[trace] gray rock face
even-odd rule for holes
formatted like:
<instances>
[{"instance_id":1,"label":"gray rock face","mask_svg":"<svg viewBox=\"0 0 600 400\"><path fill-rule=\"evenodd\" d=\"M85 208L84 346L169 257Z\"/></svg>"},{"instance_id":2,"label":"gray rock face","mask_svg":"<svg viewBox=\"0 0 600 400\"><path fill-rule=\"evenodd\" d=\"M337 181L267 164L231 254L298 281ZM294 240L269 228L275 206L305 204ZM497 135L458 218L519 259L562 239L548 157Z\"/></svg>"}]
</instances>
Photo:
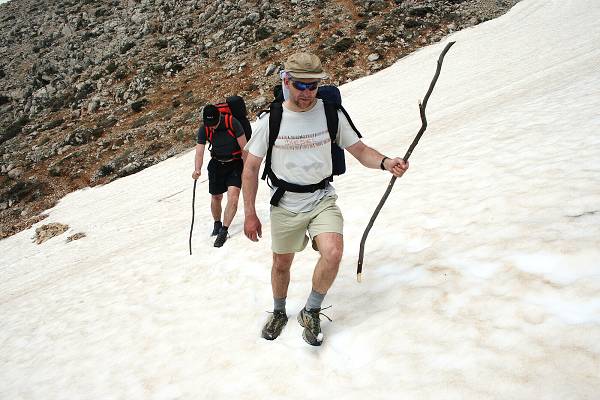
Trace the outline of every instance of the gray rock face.
<instances>
[{"instance_id":1,"label":"gray rock face","mask_svg":"<svg viewBox=\"0 0 600 400\"><path fill-rule=\"evenodd\" d=\"M333 39L328 47L337 52L348 51L357 39L366 42L371 49L381 42L394 43L405 30L425 25L434 26L440 19L452 13L456 16L458 26L463 26L491 18L512 5L517 0L500 2L491 0L439 1L390 1L382 0L355 1L356 10L348 10L333 2L311 1L293 2L212 2L203 0L129 1L100 0L91 2L21 0L2 5L4 18L0 20L0 53L8 62L0 63L0 102L11 102L17 114L39 115L51 107L87 108L96 112L100 101L109 107L115 102L135 101L166 75L171 76L181 72L192 62L201 62L207 56L227 62L232 54L260 48L269 37L276 43L291 37L298 38L302 31L316 16L322 32L341 20L353 21L353 14L373 21L381 12L390 15L386 20L369 24L366 38L360 36L361 20L346 32L332 32L323 39ZM134 75L124 91L114 81L128 76L131 60L135 69L144 73ZM11 121L2 117L0 126L6 126ZM97 93L99 87L107 87L105 93ZM95 94L94 102L85 99ZM385 36L382 41L375 37L381 34ZM163 65L157 70L152 64ZM112 85L105 81L112 78Z\"/></svg>"},{"instance_id":2,"label":"gray rock face","mask_svg":"<svg viewBox=\"0 0 600 400\"><path fill-rule=\"evenodd\" d=\"M15 0L0 5L0 224L0 238L15 232L31 202L41 201L39 211L70 191L89 184L103 183L138 171L193 146L199 108L209 101L218 101L231 94L243 94L251 114L268 105L284 59L292 52L308 49L321 57L333 84L340 84L372 73L386 67L421 46L441 40L446 34L495 17L509 9L517 0L356 0L349 2L314 0L271 1L267 0L212 1L206 0ZM35 196L6 197L16 182L26 182L34 177L46 190L37 190Z\"/></svg>"}]
</instances>

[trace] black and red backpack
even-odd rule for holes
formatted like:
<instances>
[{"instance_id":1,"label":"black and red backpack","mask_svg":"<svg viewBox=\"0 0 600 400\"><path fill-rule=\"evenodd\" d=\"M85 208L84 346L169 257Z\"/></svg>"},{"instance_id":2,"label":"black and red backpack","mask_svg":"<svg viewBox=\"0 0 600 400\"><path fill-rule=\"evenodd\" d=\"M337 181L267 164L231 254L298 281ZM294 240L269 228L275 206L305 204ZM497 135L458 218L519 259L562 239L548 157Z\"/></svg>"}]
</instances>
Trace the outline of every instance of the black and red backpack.
<instances>
[{"instance_id":1,"label":"black and red backpack","mask_svg":"<svg viewBox=\"0 0 600 400\"><path fill-rule=\"evenodd\" d=\"M225 127L227 134L235 140L237 140L233 127L233 118L237 119L241 124L247 141L251 138L252 130L251 125L248 119L246 106L243 97L235 95L237 96L228 96L225 102L216 104L214 105L223 117ZM205 127L205 132L206 138L210 145L209 150L211 150L213 141L214 128ZM230 154L234 157L240 157L242 151L238 150Z\"/></svg>"},{"instance_id":2,"label":"black and red backpack","mask_svg":"<svg viewBox=\"0 0 600 400\"><path fill-rule=\"evenodd\" d=\"M246 140L250 140L252 132L251 124L248 119L247 110L244 100L241 96L236 95L227 97L226 102L215 104L215 106L224 117L225 127L230 135L235 138L235 135L233 131L233 125L232 121L234 116L239 121L243 128ZM209 136L207 130L207 139L210 141L213 135Z\"/></svg>"}]
</instances>

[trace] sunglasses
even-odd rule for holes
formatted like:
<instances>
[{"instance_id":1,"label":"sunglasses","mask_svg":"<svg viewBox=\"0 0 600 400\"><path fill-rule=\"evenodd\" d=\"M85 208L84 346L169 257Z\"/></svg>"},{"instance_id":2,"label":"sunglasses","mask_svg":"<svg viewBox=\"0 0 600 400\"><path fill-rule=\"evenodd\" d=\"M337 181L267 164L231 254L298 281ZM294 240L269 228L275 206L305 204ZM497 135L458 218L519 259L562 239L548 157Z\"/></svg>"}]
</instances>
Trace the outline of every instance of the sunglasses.
<instances>
[{"instance_id":1,"label":"sunglasses","mask_svg":"<svg viewBox=\"0 0 600 400\"><path fill-rule=\"evenodd\" d=\"M292 86L298 90L302 91L306 90L313 91L317 89L319 84L319 81L307 82L303 82L295 80L290 79Z\"/></svg>"}]
</instances>

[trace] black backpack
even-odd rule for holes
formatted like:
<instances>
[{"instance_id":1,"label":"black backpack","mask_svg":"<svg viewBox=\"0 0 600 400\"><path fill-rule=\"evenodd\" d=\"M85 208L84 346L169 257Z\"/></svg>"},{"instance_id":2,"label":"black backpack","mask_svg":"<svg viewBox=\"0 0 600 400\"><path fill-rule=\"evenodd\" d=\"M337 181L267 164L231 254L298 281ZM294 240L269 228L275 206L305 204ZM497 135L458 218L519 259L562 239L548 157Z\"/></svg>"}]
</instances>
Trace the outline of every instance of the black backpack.
<instances>
[{"instance_id":1,"label":"black backpack","mask_svg":"<svg viewBox=\"0 0 600 400\"><path fill-rule=\"evenodd\" d=\"M276 177L271 168L271 161L272 149L279 133L283 111L283 94L281 85L276 85L273 91L275 99L271 104L269 110L269 141L262 178L265 181L267 177L277 188L270 202L272 205L277 206L285 191L301 193L310 193L326 187L329 182L333 181L333 176L343 174L346 170L344 150L335 143L339 124L338 110L342 111L352 128L357 134L360 139L362 136L341 104L341 95L338 88L332 85L319 86L316 97L322 99L324 106L328 129L331 141L332 169L332 175L315 184L305 185L300 185L287 182Z\"/></svg>"}]
</instances>

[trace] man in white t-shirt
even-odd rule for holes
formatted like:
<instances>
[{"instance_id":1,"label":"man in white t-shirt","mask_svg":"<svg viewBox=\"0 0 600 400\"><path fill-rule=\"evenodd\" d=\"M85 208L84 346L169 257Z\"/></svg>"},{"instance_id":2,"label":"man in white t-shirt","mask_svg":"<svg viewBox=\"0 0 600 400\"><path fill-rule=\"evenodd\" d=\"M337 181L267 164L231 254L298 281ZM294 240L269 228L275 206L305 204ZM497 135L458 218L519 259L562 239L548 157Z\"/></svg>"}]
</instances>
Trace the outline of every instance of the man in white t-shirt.
<instances>
[{"instance_id":1,"label":"man in white t-shirt","mask_svg":"<svg viewBox=\"0 0 600 400\"><path fill-rule=\"evenodd\" d=\"M337 274L343 251L343 217L335 202L337 197L334 188L328 182L317 186L332 175L331 139L328 131L323 102L315 97L320 80L326 77L318 57L310 53L296 53L289 57L284 66L286 73L283 84L288 96L284 102L280 130L271 152L271 170L278 179L299 186L315 185L314 191L306 193L286 190L270 212L273 259L271 281L275 309L262 330L262 337L268 340L277 338L288 320L285 305L290 278L290 269L295 253L303 250L308 242L307 231L320 255L312 279L312 289L305 306L298 315L298 321L304 329L303 338L308 344L319 346L324 338L320 326L321 305ZM254 208L258 184L258 174L262 160L267 154L269 139L269 117L262 117L256 122L254 134L244 149L248 152L242 178L242 185L245 214L244 233L250 240L257 241L262 234L262 226ZM336 144L345 149L366 167L384 169L400 178L408 168L408 163L400 158L389 159L361 141L343 114L339 112L339 124Z\"/></svg>"}]
</instances>

